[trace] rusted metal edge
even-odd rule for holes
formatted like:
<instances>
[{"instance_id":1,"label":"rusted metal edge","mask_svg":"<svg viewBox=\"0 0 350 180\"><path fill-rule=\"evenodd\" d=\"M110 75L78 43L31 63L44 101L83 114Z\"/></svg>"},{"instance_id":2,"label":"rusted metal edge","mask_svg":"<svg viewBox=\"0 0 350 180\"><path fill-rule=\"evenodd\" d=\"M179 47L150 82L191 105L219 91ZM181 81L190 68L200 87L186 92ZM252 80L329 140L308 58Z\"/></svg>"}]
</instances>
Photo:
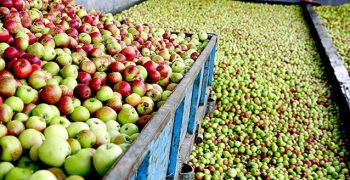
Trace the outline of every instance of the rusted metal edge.
<instances>
[{"instance_id":1,"label":"rusted metal edge","mask_svg":"<svg viewBox=\"0 0 350 180\"><path fill-rule=\"evenodd\" d=\"M107 180L122 179L130 179L137 171L138 166L142 163L142 161L148 150L148 146L152 143L152 141L158 137L171 118L174 114L181 101L185 97L186 88L190 85L194 83L195 78L203 67L204 67L205 61L209 58L211 51L214 47L217 41L217 36L214 34L210 34L210 40L208 44L201 53L195 62L192 67L186 74L174 91L163 106L159 109L157 113L152 119L144 128L138 137L130 147L114 165L108 172L103 179Z\"/></svg>"}]
</instances>

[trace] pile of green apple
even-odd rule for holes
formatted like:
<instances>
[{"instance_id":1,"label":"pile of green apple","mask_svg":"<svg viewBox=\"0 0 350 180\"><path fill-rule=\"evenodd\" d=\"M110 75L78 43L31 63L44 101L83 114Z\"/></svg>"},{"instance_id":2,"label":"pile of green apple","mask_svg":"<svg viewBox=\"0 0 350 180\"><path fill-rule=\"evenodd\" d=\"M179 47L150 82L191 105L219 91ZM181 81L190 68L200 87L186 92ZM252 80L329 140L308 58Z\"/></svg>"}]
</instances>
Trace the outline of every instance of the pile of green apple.
<instances>
[{"instance_id":1,"label":"pile of green apple","mask_svg":"<svg viewBox=\"0 0 350 180\"><path fill-rule=\"evenodd\" d=\"M350 50L349 52L350 46L350 14L349 16L350 8L350 3L346 4L337 6L323 6L317 7L315 8L321 21L326 28L332 39L332 43L334 44L344 63L349 72L350 70Z\"/></svg>"},{"instance_id":2,"label":"pile of green apple","mask_svg":"<svg viewBox=\"0 0 350 180\"><path fill-rule=\"evenodd\" d=\"M342 137L339 119L339 110L334 101L330 86L327 81L324 69L300 7L294 6L259 4L227 0L162 0L150 0L134 7L118 15L118 18L128 17L139 22L147 22L161 28L173 31L199 32L203 31L216 33L219 38L214 70L213 95L217 103L215 112L203 120L201 130L204 134L204 140L195 147L190 157L189 163L195 168L196 179L343 179L349 179L348 153L346 149L346 142Z\"/></svg>"},{"instance_id":3,"label":"pile of green apple","mask_svg":"<svg viewBox=\"0 0 350 180\"><path fill-rule=\"evenodd\" d=\"M146 24L136 24L126 19L118 21L112 14L106 14L93 10L87 10L70 0L0 0L0 180L27 179L79 179L96 174L103 176L137 137L142 129L168 98L194 62L208 42L208 36L205 32L188 37L183 33L174 34L164 30L152 28Z\"/></svg>"}]
</instances>

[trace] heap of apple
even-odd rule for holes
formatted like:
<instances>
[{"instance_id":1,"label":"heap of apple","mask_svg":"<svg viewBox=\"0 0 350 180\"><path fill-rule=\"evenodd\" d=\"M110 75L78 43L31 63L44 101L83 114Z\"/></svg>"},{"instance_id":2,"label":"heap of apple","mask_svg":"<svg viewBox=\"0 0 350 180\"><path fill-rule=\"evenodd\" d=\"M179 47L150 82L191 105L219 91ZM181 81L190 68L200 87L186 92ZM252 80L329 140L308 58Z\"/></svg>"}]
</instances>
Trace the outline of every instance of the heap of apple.
<instances>
[{"instance_id":1,"label":"heap of apple","mask_svg":"<svg viewBox=\"0 0 350 180\"><path fill-rule=\"evenodd\" d=\"M165 1L149 0L118 15L119 18L127 17L139 22L147 22L155 26L173 31L212 32L218 35L219 40L215 62L212 97L217 100L216 111L203 119L201 131L204 136L203 142L197 145L189 158L189 162L193 167L196 173L195 178L201 180L244 179L349 179L349 153L346 148L349 144L342 135L342 130L339 118L339 109L334 101L332 90L316 48L302 13L300 6L274 5L227 0L214 1L206 0L171 0ZM344 18L342 23L344 31L350 31ZM344 15L349 18L349 11L344 10Z\"/></svg>"},{"instance_id":2,"label":"heap of apple","mask_svg":"<svg viewBox=\"0 0 350 180\"><path fill-rule=\"evenodd\" d=\"M336 48L338 53L339 53L348 71L350 71L350 33L349 29L350 23L349 17L350 18L349 14L350 8L350 3L349 3L337 6L320 6L315 8L316 11L321 21L326 28L332 39L332 42Z\"/></svg>"},{"instance_id":3,"label":"heap of apple","mask_svg":"<svg viewBox=\"0 0 350 180\"><path fill-rule=\"evenodd\" d=\"M106 14L93 10L88 11L68 0L0 0L1 27L0 32L0 179L60 179L70 176L73 180L96 173L103 176L138 135L140 131L151 119L154 114L164 103L199 55L208 42L208 35L204 33L187 37L184 33L174 34L162 29L155 29L146 24L135 24L126 19L118 21L110 14Z\"/></svg>"}]
</instances>

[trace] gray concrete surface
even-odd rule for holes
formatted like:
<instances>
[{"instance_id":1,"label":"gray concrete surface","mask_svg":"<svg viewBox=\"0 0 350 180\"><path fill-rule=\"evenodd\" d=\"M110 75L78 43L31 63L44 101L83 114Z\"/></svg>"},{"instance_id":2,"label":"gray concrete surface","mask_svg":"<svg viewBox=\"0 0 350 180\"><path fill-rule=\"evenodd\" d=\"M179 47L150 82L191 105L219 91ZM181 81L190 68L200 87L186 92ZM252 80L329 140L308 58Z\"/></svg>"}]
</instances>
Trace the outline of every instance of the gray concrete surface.
<instances>
[{"instance_id":1,"label":"gray concrete surface","mask_svg":"<svg viewBox=\"0 0 350 180\"><path fill-rule=\"evenodd\" d=\"M144 0L76 0L76 3L82 5L86 8L92 8L100 10L104 12L108 12L115 13L120 12L134 5L143 1Z\"/></svg>"}]
</instances>

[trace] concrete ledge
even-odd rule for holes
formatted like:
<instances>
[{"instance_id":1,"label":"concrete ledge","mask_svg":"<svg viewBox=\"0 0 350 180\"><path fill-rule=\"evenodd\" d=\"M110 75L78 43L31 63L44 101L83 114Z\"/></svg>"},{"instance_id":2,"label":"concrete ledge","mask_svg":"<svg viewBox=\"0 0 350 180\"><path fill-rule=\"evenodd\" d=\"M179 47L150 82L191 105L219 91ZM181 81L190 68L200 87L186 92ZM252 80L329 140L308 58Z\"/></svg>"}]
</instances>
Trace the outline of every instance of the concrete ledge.
<instances>
[{"instance_id":1,"label":"concrete ledge","mask_svg":"<svg viewBox=\"0 0 350 180\"><path fill-rule=\"evenodd\" d=\"M106 1L102 0L76 0L76 3L81 5L88 9L91 8L97 9L102 11L104 12L117 13L127 9L134 5L142 2L144 0L110 0Z\"/></svg>"}]
</instances>

